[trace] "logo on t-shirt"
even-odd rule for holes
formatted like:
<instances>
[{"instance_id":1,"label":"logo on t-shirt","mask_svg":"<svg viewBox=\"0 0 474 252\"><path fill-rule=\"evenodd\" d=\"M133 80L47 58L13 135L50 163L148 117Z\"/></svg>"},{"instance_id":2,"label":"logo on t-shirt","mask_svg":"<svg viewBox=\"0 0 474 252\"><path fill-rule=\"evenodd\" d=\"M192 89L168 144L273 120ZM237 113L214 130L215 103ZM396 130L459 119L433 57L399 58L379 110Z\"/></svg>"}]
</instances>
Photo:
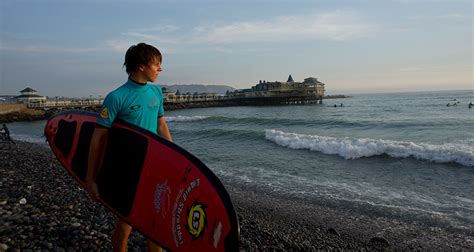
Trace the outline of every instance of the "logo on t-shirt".
<instances>
[{"instance_id":1,"label":"logo on t-shirt","mask_svg":"<svg viewBox=\"0 0 474 252\"><path fill-rule=\"evenodd\" d=\"M104 119L108 119L109 118L108 109L107 107L104 107L101 112L100 115L100 117Z\"/></svg>"},{"instance_id":2,"label":"logo on t-shirt","mask_svg":"<svg viewBox=\"0 0 474 252\"><path fill-rule=\"evenodd\" d=\"M141 105L134 105L130 107L130 109L132 112L140 109L141 107Z\"/></svg>"},{"instance_id":3,"label":"logo on t-shirt","mask_svg":"<svg viewBox=\"0 0 474 252\"><path fill-rule=\"evenodd\" d=\"M157 98L153 98L152 101L151 99L149 105L152 107L156 106L158 103L158 99Z\"/></svg>"}]
</instances>

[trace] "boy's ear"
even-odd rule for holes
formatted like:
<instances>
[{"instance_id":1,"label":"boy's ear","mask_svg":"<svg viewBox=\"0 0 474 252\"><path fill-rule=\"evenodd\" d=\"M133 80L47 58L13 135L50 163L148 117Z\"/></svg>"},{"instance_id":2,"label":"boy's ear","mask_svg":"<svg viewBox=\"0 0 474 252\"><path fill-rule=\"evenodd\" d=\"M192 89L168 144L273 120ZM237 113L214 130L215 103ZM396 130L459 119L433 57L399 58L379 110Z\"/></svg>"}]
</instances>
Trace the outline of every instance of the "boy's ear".
<instances>
[{"instance_id":1,"label":"boy's ear","mask_svg":"<svg viewBox=\"0 0 474 252\"><path fill-rule=\"evenodd\" d=\"M143 65L139 65L138 67L138 71L142 71L140 72L144 71L145 66Z\"/></svg>"}]
</instances>

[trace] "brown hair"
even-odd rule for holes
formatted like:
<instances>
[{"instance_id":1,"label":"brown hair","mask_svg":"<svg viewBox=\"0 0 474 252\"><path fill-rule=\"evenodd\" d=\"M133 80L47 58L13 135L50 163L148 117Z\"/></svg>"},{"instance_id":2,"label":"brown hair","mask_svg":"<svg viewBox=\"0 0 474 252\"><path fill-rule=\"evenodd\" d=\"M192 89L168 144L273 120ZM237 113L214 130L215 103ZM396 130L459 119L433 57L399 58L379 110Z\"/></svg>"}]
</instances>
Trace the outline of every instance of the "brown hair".
<instances>
[{"instance_id":1,"label":"brown hair","mask_svg":"<svg viewBox=\"0 0 474 252\"><path fill-rule=\"evenodd\" d=\"M147 65L155 60L159 60L160 64L162 61L162 57L161 53L158 49L153 46L143 43L139 43L139 44L131 46L127 51L125 55L125 60L123 66L126 67L126 72L129 74L135 71L142 65Z\"/></svg>"}]
</instances>

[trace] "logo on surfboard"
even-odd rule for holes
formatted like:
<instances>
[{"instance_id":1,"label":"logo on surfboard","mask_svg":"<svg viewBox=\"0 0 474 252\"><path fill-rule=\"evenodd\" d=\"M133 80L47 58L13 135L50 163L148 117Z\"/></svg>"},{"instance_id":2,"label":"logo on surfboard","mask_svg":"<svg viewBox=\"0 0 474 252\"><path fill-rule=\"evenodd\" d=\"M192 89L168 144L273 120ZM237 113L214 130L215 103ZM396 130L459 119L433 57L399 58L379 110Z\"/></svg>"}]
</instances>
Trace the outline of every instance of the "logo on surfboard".
<instances>
[{"instance_id":1,"label":"logo on surfboard","mask_svg":"<svg viewBox=\"0 0 474 252\"><path fill-rule=\"evenodd\" d=\"M204 204L200 203L196 200L192 205L190 209L188 209L187 218L187 223L186 228L189 233L193 238L191 239L195 240L201 237L206 226L207 222L207 218L206 213L205 211L206 207Z\"/></svg>"}]
</instances>

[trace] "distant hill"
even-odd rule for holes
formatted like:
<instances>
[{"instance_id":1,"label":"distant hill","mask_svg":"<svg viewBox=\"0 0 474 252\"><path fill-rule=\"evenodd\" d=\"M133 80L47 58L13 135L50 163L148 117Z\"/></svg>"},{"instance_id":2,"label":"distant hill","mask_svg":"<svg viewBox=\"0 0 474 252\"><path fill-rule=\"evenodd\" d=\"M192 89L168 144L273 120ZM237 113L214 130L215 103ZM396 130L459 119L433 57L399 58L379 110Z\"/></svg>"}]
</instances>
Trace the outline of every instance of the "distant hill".
<instances>
[{"instance_id":1,"label":"distant hill","mask_svg":"<svg viewBox=\"0 0 474 252\"><path fill-rule=\"evenodd\" d=\"M183 94L188 92L192 94L196 92L199 93L211 93L224 94L228 91L226 90L233 91L235 90L235 88L229 86L223 85L213 85L191 84L184 84L180 85L177 84L173 85L161 85L161 86L169 89L173 91L173 92L177 92L179 90L180 93Z\"/></svg>"}]
</instances>

